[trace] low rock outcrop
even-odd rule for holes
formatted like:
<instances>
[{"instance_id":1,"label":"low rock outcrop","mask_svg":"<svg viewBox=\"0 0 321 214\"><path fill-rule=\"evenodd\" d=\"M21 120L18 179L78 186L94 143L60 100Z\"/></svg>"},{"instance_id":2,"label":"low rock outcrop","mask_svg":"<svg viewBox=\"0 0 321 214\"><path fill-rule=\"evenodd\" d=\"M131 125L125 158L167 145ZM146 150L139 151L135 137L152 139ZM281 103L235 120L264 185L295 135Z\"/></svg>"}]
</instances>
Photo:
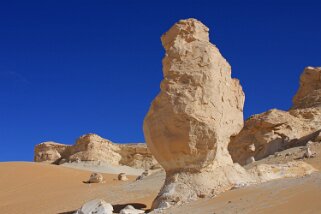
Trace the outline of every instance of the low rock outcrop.
<instances>
[{"instance_id":1,"label":"low rock outcrop","mask_svg":"<svg viewBox=\"0 0 321 214\"><path fill-rule=\"evenodd\" d=\"M50 141L48 142L44 142L40 144L37 145L34 150L34 161L37 162L53 162L61 158L61 154L70 146L62 144Z\"/></svg>"},{"instance_id":2,"label":"low rock outcrop","mask_svg":"<svg viewBox=\"0 0 321 214\"><path fill-rule=\"evenodd\" d=\"M264 182L276 179L287 178L302 177L310 174L317 171L315 168L308 164L302 161L290 161L290 162L283 164L260 164L255 166L250 169L249 168L249 173L251 173L253 177L257 180L258 183L263 182Z\"/></svg>"},{"instance_id":3,"label":"low rock outcrop","mask_svg":"<svg viewBox=\"0 0 321 214\"><path fill-rule=\"evenodd\" d=\"M252 116L246 121L244 126L240 133L231 139L229 146L229 151L234 161L243 165L248 162L249 158L254 157L255 160L259 160L277 152L293 147L305 145L310 140L320 140L319 136L321 128L321 68L306 67L300 78L300 87L293 99L293 107L288 111L273 109L263 113Z\"/></svg>"},{"instance_id":4,"label":"low rock outcrop","mask_svg":"<svg viewBox=\"0 0 321 214\"><path fill-rule=\"evenodd\" d=\"M144 133L147 144L153 155L166 171L166 178L165 183L153 204L154 209L165 203L176 204L214 195L231 188L237 182L251 182L251 178L243 168L233 162L227 149L230 137L237 134L243 126L243 114L244 94L238 80L231 78L231 67L215 46L209 42L209 29L200 22L194 19L180 20L166 33L162 36L161 40L166 52L163 62L163 72L164 78L161 84L161 91L152 103L144 122Z\"/></svg>"},{"instance_id":5,"label":"low rock outcrop","mask_svg":"<svg viewBox=\"0 0 321 214\"><path fill-rule=\"evenodd\" d=\"M52 142L45 142L35 146L34 162L41 162L45 161L57 163L57 164L65 162L94 161L98 161L109 164L114 165L124 165L136 168L142 168L147 169L157 164L157 162L149 151L146 145L142 143L132 144L118 144L114 143L95 134L89 134L81 136L74 145L68 146L70 145L59 144Z\"/></svg>"}]
</instances>

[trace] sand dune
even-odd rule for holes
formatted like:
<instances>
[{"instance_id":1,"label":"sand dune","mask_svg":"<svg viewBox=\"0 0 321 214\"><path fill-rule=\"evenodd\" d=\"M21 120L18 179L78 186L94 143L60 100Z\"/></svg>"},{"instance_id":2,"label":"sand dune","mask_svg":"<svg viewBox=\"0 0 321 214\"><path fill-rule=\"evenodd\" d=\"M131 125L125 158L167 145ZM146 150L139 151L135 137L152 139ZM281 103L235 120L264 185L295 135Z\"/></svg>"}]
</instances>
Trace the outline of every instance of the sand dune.
<instances>
[{"instance_id":1,"label":"sand dune","mask_svg":"<svg viewBox=\"0 0 321 214\"><path fill-rule=\"evenodd\" d=\"M82 182L87 180L91 172L80 170L67 168L59 166L38 163L16 162L0 163L0 207L1 213L11 214L12 213L45 213L49 214L69 212L78 208L86 201L97 198L102 198L114 204L131 203L137 203L138 206L144 206L149 207L151 202L155 195L152 193L140 194L139 190L130 192L126 192L121 188L115 188L122 185L124 188L132 182L137 177L129 176L130 182L121 182L117 180L117 175L107 174L103 174L106 181L104 184L86 184Z\"/></svg>"},{"instance_id":2,"label":"sand dune","mask_svg":"<svg viewBox=\"0 0 321 214\"><path fill-rule=\"evenodd\" d=\"M38 163L18 162L6 162L0 164L0 207L1 213L10 214L22 214L26 213L39 214L46 214L71 213L87 201L97 198L101 198L108 202L112 203L116 212L129 203L139 208L149 209L152 201L158 192L164 180L164 172L156 173L140 181L134 181L137 176L128 176L131 181L125 182L121 182L117 180L117 175L113 174L103 174L106 182L102 184L86 184L82 182L88 179L90 172L81 170L52 165ZM304 178L288 179L282 179L269 182L240 189L225 192L218 196L211 199L204 199L168 209L165 213L178 213L187 214L191 213L242 214L256 214L285 213L297 214L308 213L321 213L321 173L318 172ZM318 157L307 161L316 167L320 166L320 158Z\"/></svg>"}]
</instances>

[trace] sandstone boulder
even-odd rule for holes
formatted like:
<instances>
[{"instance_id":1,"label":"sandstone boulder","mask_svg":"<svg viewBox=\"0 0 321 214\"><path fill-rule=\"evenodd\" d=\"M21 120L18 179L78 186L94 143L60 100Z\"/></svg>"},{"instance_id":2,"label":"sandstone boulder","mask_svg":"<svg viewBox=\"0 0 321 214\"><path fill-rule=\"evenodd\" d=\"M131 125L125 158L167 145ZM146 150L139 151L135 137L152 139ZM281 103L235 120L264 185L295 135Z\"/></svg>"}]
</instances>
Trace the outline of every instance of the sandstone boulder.
<instances>
[{"instance_id":1,"label":"sandstone boulder","mask_svg":"<svg viewBox=\"0 0 321 214\"><path fill-rule=\"evenodd\" d=\"M100 173L92 173L90 176L89 181L88 179L88 183L102 183L104 179L102 174Z\"/></svg>"},{"instance_id":2,"label":"sandstone boulder","mask_svg":"<svg viewBox=\"0 0 321 214\"><path fill-rule=\"evenodd\" d=\"M254 157L256 161L259 160L277 152L296 146L302 146L311 140L320 140L321 120L321 84L320 80L321 72L321 68L306 67L300 78L300 87L293 99L293 107L288 111L273 109L263 113L252 116L246 121L244 126L240 133L231 139L229 146L229 151L234 161L244 165L250 157Z\"/></svg>"},{"instance_id":3,"label":"sandstone boulder","mask_svg":"<svg viewBox=\"0 0 321 214\"><path fill-rule=\"evenodd\" d=\"M153 204L153 208L157 208L163 203L175 204L214 195L231 188L236 181L250 182L251 180L246 171L238 165L234 165L227 149L230 138L238 133L243 125L243 114L244 94L238 80L231 78L231 67L215 46L209 42L209 29L202 23L194 19L180 20L166 33L162 36L161 40L166 52L163 62L163 72L164 78L161 84L161 91L152 103L144 122L144 133L148 147L158 162L162 165L166 172L166 179L163 187Z\"/></svg>"}]
</instances>

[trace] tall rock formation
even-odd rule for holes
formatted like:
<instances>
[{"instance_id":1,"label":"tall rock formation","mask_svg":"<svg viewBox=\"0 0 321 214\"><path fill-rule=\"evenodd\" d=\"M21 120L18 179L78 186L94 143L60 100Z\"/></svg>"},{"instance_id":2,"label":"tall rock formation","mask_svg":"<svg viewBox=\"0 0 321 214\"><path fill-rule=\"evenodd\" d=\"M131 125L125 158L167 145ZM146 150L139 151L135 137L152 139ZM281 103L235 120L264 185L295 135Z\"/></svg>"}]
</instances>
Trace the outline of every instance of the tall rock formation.
<instances>
[{"instance_id":1,"label":"tall rock formation","mask_svg":"<svg viewBox=\"0 0 321 214\"><path fill-rule=\"evenodd\" d=\"M209 42L209 29L200 22L194 19L186 19L178 22L166 33L162 36L161 40L166 52L163 62L163 72L164 78L161 84L161 91L153 101L144 121L144 132L146 141L150 150L159 163L163 166L166 172L166 180L164 185L153 204L153 208L159 207L162 203L167 202L172 204L194 200L200 197L212 196L232 187L235 182L246 182L250 180L245 170L238 165L234 165L227 149L230 137L237 134L243 126L243 114L244 94L238 80L231 78L231 67L215 46Z\"/></svg>"},{"instance_id":2,"label":"tall rock formation","mask_svg":"<svg viewBox=\"0 0 321 214\"><path fill-rule=\"evenodd\" d=\"M302 74L300 78L300 87L293 99L293 107L288 111L273 109L263 113L252 116L246 121L244 127L238 135L232 138L231 142L229 145L229 150L234 161L244 165L253 157L257 160L267 157L267 156L286 149L297 146L304 145L310 140L320 140L319 134L321 129L321 67L307 67Z\"/></svg>"}]
</instances>

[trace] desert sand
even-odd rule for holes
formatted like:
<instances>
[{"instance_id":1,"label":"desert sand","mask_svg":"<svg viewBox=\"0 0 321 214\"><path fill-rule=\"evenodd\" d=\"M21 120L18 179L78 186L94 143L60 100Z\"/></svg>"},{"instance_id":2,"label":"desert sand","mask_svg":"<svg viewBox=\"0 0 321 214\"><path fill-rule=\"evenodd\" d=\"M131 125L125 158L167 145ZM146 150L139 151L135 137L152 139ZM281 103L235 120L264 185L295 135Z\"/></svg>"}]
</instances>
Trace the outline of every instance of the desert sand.
<instances>
[{"instance_id":1,"label":"desert sand","mask_svg":"<svg viewBox=\"0 0 321 214\"><path fill-rule=\"evenodd\" d=\"M134 204L136 207L149 208L152 201L158 191L148 191L148 187L144 193L140 187L129 192L131 181L135 180L136 176L128 176L129 182L117 181L117 174L103 174L104 178L106 182L101 184L88 184L84 183L90 177L91 172L87 171L40 163L20 162L4 162L0 164L0 207L1 213L11 214L16 213L22 214L23 213L44 213L71 213L78 208L84 203L92 199L101 198L113 204L116 211L128 203Z\"/></svg>"},{"instance_id":2,"label":"desert sand","mask_svg":"<svg viewBox=\"0 0 321 214\"><path fill-rule=\"evenodd\" d=\"M41 213L45 214L72 213L86 202L92 199L101 198L113 205L116 213L127 204L131 204L138 208L148 210L162 185L164 180L164 172L158 172L151 175L140 181L135 181L136 176L128 176L129 180L126 182L118 181L116 174L104 173L103 175L106 182L101 184L87 184L82 182L88 180L91 173L90 171L68 168L61 166L40 163L22 162L5 162L0 164L0 210L4 213L8 214ZM168 209L165 213L214 213L218 214L233 213L245 214L270 213L320 213L321 209L321 204L319 200L321 197L321 173L317 172L309 176L298 178L281 179L225 192L213 198L200 200ZM297 159L303 155L302 147L297 147L280 152L278 156L271 156L252 164L267 163L281 163ZM313 165L316 169L321 169L321 157L318 155L315 158L302 160ZM311 149L321 155L321 144L313 144Z\"/></svg>"}]
</instances>

